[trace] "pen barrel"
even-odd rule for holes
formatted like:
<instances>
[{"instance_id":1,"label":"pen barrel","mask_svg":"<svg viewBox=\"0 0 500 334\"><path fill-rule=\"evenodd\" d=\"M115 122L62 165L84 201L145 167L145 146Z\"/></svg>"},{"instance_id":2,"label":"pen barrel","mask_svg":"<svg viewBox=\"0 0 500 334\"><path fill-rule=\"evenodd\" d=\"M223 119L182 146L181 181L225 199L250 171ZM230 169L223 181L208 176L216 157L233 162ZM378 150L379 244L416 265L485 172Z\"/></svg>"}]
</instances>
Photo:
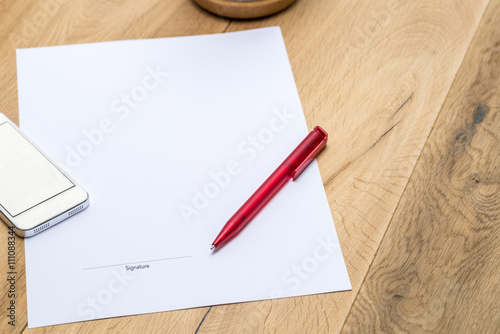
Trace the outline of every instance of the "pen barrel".
<instances>
[{"instance_id":1,"label":"pen barrel","mask_svg":"<svg viewBox=\"0 0 500 334\"><path fill-rule=\"evenodd\" d=\"M266 180L250 197L240 208L227 222L213 243L216 247L220 244L228 240L238 233L242 228L248 224L257 213L279 190L288 180L292 178L292 166L284 161Z\"/></svg>"},{"instance_id":2,"label":"pen barrel","mask_svg":"<svg viewBox=\"0 0 500 334\"><path fill-rule=\"evenodd\" d=\"M326 145L327 137L327 133L321 128L317 126L313 131L309 133L306 137L250 197L243 205L233 217L239 214L243 216L247 223L251 220L260 209L267 204L272 197L281 189L288 180L297 178L300 174L315 158Z\"/></svg>"},{"instance_id":3,"label":"pen barrel","mask_svg":"<svg viewBox=\"0 0 500 334\"><path fill-rule=\"evenodd\" d=\"M312 161L326 145L327 137L327 133L319 127L316 127L292 152L264 182L228 221L213 243L216 247L220 243L224 242L239 232L245 225L249 223L262 207L266 205L269 201L284 185L288 180L293 179L295 180Z\"/></svg>"}]
</instances>

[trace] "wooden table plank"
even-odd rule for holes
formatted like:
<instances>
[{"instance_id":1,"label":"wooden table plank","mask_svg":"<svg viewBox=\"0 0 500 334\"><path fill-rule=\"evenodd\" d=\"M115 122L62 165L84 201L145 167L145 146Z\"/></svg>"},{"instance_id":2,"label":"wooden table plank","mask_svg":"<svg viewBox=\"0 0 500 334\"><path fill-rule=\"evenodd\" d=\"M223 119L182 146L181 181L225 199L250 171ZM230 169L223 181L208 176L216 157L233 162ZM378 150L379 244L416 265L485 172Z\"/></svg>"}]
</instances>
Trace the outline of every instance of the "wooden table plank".
<instances>
[{"instance_id":1,"label":"wooden table plank","mask_svg":"<svg viewBox=\"0 0 500 334\"><path fill-rule=\"evenodd\" d=\"M329 144L318 160L344 256L354 291L281 300L213 307L204 322L199 333L214 333L218 330L229 333L243 332L254 333L293 333L339 332L374 257L454 78L486 7L487 2L427 1L395 2L377 1L299 1L285 13L259 21L231 23L229 31L272 25L281 25L309 128L318 124L324 127L330 135Z\"/></svg>"},{"instance_id":2,"label":"wooden table plank","mask_svg":"<svg viewBox=\"0 0 500 334\"><path fill-rule=\"evenodd\" d=\"M409 183L345 325L343 332L359 333L362 327L364 332L447 333L498 333L500 329L500 101L500 1L493 0L472 43Z\"/></svg>"}]
</instances>

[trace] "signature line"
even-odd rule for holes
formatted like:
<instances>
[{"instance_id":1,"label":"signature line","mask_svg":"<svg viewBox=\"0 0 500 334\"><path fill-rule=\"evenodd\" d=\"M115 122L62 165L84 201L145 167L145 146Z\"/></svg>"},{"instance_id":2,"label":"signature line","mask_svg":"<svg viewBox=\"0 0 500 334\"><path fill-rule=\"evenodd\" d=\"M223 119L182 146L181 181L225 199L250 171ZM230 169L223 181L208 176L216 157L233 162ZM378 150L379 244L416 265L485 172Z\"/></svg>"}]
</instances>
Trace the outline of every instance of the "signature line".
<instances>
[{"instance_id":1,"label":"signature line","mask_svg":"<svg viewBox=\"0 0 500 334\"><path fill-rule=\"evenodd\" d=\"M130 262L118 264L114 264L101 266L84 268L81 270L89 270L105 268L110 267L121 266L129 264L131 265L134 264L151 262L164 261L175 260L180 259L191 258L194 256L190 255L192 256L186 256L167 258L159 259L143 261L135 262Z\"/></svg>"}]
</instances>

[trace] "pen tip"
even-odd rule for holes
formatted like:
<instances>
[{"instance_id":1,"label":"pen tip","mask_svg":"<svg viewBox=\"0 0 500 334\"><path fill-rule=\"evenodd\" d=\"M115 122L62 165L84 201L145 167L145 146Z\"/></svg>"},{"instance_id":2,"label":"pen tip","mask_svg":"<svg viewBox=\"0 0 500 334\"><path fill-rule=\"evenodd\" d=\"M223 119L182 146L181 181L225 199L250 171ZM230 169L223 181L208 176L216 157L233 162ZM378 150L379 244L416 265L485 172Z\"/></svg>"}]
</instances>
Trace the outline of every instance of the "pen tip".
<instances>
[{"instance_id":1,"label":"pen tip","mask_svg":"<svg viewBox=\"0 0 500 334\"><path fill-rule=\"evenodd\" d=\"M216 248L215 244L214 246L213 244L210 249L213 250Z\"/></svg>"}]
</instances>

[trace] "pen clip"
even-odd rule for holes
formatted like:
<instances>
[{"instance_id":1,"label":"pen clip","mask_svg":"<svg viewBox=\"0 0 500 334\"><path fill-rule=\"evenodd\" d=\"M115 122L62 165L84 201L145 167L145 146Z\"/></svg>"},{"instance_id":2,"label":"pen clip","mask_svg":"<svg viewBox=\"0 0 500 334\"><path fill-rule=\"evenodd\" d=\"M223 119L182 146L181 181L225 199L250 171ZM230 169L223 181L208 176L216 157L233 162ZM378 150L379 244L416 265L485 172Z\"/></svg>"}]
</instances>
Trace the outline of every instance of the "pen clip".
<instances>
[{"instance_id":1,"label":"pen clip","mask_svg":"<svg viewBox=\"0 0 500 334\"><path fill-rule=\"evenodd\" d=\"M294 171L292 174L292 179L295 180L307 167L325 147L327 142L328 136L327 132L317 125L312 132L308 136L304 141L309 140L319 140L319 142L315 145L304 159Z\"/></svg>"}]
</instances>

